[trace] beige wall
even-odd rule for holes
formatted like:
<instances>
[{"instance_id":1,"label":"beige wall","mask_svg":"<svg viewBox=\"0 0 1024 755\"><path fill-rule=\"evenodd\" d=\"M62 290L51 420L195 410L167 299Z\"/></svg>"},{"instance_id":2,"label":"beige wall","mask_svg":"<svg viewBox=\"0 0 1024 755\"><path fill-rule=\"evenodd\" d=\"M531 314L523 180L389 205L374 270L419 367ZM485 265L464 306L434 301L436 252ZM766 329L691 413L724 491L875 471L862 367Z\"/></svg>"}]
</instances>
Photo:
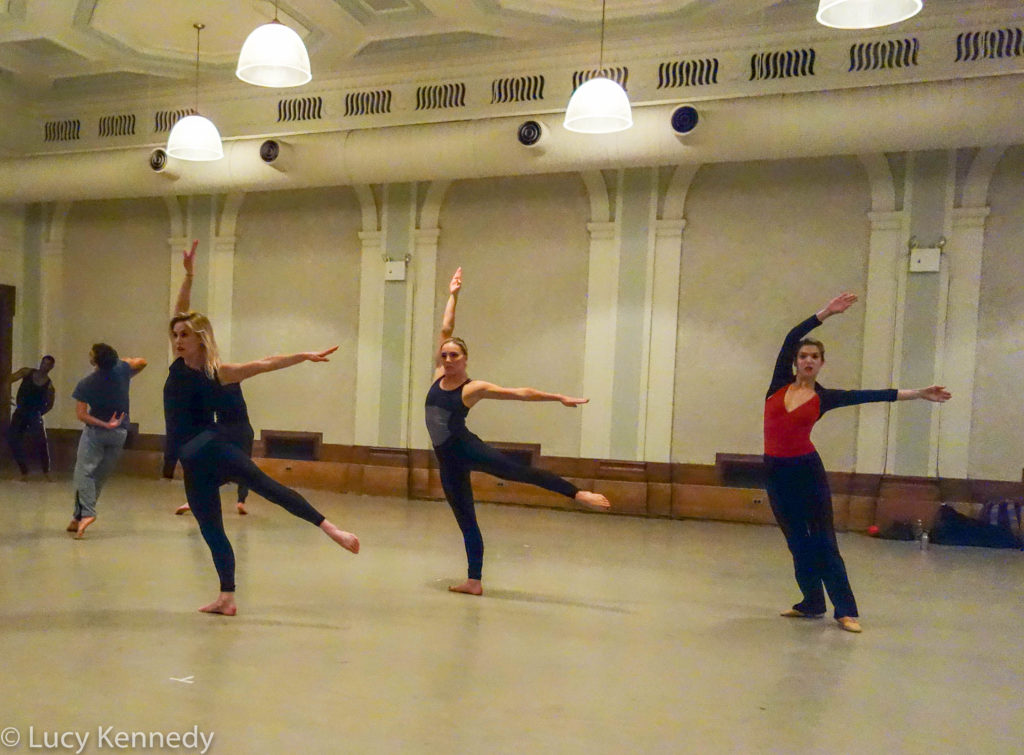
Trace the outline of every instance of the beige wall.
<instances>
[{"instance_id":1,"label":"beige wall","mask_svg":"<svg viewBox=\"0 0 1024 755\"><path fill-rule=\"evenodd\" d=\"M340 348L327 364L303 364L280 372L259 376L244 384L252 423L258 435L261 429L323 432L325 443L352 444L359 298L359 238L361 220L358 203L351 188L332 189L250 194L245 199L238 220L234 274L232 359L242 362L267 355L321 349L337 344Z\"/></svg>"},{"instance_id":2,"label":"beige wall","mask_svg":"<svg viewBox=\"0 0 1024 755\"><path fill-rule=\"evenodd\" d=\"M688 195L682 260L673 460L688 463L713 463L716 452L761 454L763 404L777 352L787 331L844 289L864 293L869 229L866 214L870 207L867 179L858 161L852 158L825 159L707 166L698 171ZM863 310L855 309L830 321L814 334L826 343L828 365L821 376L824 386L858 388L862 343ZM857 409L846 409L826 417L813 436L828 469L851 470L855 461Z\"/></svg>"},{"instance_id":3,"label":"beige wall","mask_svg":"<svg viewBox=\"0 0 1024 755\"><path fill-rule=\"evenodd\" d=\"M167 353L167 253L168 219L164 203L159 199L82 202L72 205L66 224L63 276L63 333L53 377L58 397L50 418L50 426L79 427L71 394L76 382L92 370L87 357L94 342L108 342L124 357L145 357L151 365L132 382L131 418L146 433L163 433L162 388L166 375Z\"/></svg>"},{"instance_id":4,"label":"beige wall","mask_svg":"<svg viewBox=\"0 0 1024 755\"><path fill-rule=\"evenodd\" d=\"M456 266L462 265L464 285L459 304L456 333L467 341L470 352L470 375L509 387L530 386L557 393L580 395L582 388L582 359L585 334L589 206L582 180L573 174L457 182L450 188L440 218L441 235L438 249L436 319L439 326L447 296L447 283ZM579 453L580 413L556 403L531 404L488 401L474 407L469 426L485 440L541 443L544 454L575 456Z\"/></svg>"},{"instance_id":5,"label":"beige wall","mask_svg":"<svg viewBox=\"0 0 1024 755\"><path fill-rule=\"evenodd\" d=\"M986 229L979 312L979 328L969 471L973 478L1019 480L1024 462L1024 289L1021 285L1024 260L1024 148L1016 147L1007 152L1000 163L990 185L989 198L991 212Z\"/></svg>"}]
</instances>

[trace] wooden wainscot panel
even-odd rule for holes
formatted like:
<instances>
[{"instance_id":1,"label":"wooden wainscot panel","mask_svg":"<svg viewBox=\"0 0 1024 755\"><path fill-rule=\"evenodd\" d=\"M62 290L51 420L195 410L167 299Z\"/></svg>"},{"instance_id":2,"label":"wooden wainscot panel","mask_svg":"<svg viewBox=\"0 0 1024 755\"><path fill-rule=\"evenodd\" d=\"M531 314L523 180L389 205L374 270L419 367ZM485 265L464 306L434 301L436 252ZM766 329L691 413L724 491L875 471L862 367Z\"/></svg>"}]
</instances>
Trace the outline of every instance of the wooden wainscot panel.
<instances>
[{"instance_id":1,"label":"wooden wainscot panel","mask_svg":"<svg viewBox=\"0 0 1024 755\"><path fill-rule=\"evenodd\" d=\"M671 516L672 504L672 487L671 483L663 482L649 482L647 486L647 512L650 516L659 517L667 517Z\"/></svg>"},{"instance_id":2,"label":"wooden wainscot panel","mask_svg":"<svg viewBox=\"0 0 1024 755\"><path fill-rule=\"evenodd\" d=\"M834 530L840 532L844 532L848 530L850 496L844 493L834 494L832 496Z\"/></svg>"},{"instance_id":3,"label":"wooden wainscot panel","mask_svg":"<svg viewBox=\"0 0 1024 755\"><path fill-rule=\"evenodd\" d=\"M346 492L351 490L351 465L347 463L297 460L273 458L254 458L256 465L272 478L290 487L300 487L338 492Z\"/></svg>"},{"instance_id":4,"label":"wooden wainscot panel","mask_svg":"<svg viewBox=\"0 0 1024 755\"><path fill-rule=\"evenodd\" d=\"M917 519L921 520L926 529L931 527L941 502L941 490L937 480L933 478L901 477L890 477L882 479L876 511L875 525L884 530L895 521L907 521L912 522Z\"/></svg>"},{"instance_id":5,"label":"wooden wainscot panel","mask_svg":"<svg viewBox=\"0 0 1024 755\"><path fill-rule=\"evenodd\" d=\"M693 518L765 524L774 524L774 519L764 491L757 489L731 488L697 485L686 485L672 484L672 517L677 518Z\"/></svg>"},{"instance_id":6,"label":"wooden wainscot panel","mask_svg":"<svg viewBox=\"0 0 1024 755\"><path fill-rule=\"evenodd\" d=\"M606 496L611 504L610 512L620 514L647 515L647 483L630 481L601 479L596 479L593 490Z\"/></svg>"},{"instance_id":7,"label":"wooden wainscot panel","mask_svg":"<svg viewBox=\"0 0 1024 755\"><path fill-rule=\"evenodd\" d=\"M155 479L161 477L163 464L163 455L162 451L133 450L124 450L117 466L116 474L128 476ZM176 470L175 476L181 479L180 464Z\"/></svg>"},{"instance_id":8,"label":"wooden wainscot panel","mask_svg":"<svg viewBox=\"0 0 1024 755\"><path fill-rule=\"evenodd\" d=\"M850 495L848 502L848 513L846 525L847 531L864 532L876 520L876 498L860 495Z\"/></svg>"}]
</instances>

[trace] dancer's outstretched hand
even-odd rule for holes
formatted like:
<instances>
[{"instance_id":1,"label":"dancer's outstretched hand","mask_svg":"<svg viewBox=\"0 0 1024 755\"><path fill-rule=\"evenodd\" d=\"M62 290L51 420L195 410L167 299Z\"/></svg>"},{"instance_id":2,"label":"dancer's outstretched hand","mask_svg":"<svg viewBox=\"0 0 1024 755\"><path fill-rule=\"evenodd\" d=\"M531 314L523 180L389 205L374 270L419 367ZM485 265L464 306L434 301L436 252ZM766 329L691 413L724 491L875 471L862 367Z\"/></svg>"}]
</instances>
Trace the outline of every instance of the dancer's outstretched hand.
<instances>
[{"instance_id":1,"label":"dancer's outstretched hand","mask_svg":"<svg viewBox=\"0 0 1024 755\"><path fill-rule=\"evenodd\" d=\"M340 347L336 345L325 350L314 352L309 352L305 353L306 360L314 362L325 362L329 361L328 356L336 351Z\"/></svg>"},{"instance_id":2,"label":"dancer's outstretched hand","mask_svg":"<svg viewBox=\"0 0 1024 755\"><path fill-rule=\"evenodd\" d=\"M940 403L947 401L951 398L951 393L943 386L934 385L919 390L919 394L921 398L930 401Z\"/></svg>"},{"instance_id":3,"label":"dancer's outstretched hand","mask_svg":"<svg viewBox=\"0 0 1024 755\"><path fill-rule=\"evenodd\" d=\"M199 242L197 238L193 243L191 249L183 251L183 264L187 275L192 275L194 271L194 263L196 251Z\"/></svg>"},{"instance_id":4,"label":"dancer's outstretched hand","mask_svg":"<svg viewBox=\"0 0 1024 755\"><path fill-rule=\"evenodd\" d=\"M570 407L575 407L589 402L589 398L581 398L573 397L563 396L559 399L563 405Z\"/></svg>"},{"instance_id":5,"label":"dancer's outstretched hand","mask_svg":"<svg viewBox=\"0 0 1024 755\"><path fill-rule=\"evenodd\" d=\"M850 292L845 292L834 298L825 306L824 311L827 315L838 314L844 312L858 300L858 296Z\"/></svg>"},{"instance_id":6,"label":"dancer's outstretched hand","mask_svg":"<svg viewBox=\"0 0 1024 755\"><path fill-rule=\"evenodd\" d=\"M462 279L462 270L460 265L452 276L449 286L450 295L457 295L461 289Z\"/></svg>"}]
</instances>

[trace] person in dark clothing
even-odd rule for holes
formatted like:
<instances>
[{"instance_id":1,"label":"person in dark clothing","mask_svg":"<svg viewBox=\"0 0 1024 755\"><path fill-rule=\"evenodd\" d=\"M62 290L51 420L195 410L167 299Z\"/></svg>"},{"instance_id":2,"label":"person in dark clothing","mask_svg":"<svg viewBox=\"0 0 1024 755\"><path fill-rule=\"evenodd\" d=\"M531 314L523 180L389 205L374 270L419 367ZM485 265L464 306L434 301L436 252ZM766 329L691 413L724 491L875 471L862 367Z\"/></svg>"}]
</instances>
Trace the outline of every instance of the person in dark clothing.
<instances>
[{"instance_id":1,"label":"person in dark clothing","mask_svg":"<svg viewBox=\"0 0 1024 755\"><path fill-rule=\"evenodd\" d=\"M608 509L610 505L606 497L597 493L579 490L571 483L548 471L521 464L486 444L466 428L465 420L470 408L483 398L528 401L560 401L564 406L574 407L586 403L587 399L548 393L531 388L507 388L468 377L466 370L468 351L463 339L453 338L456 304L462 281L461 267L454 274L449 285L450 296L444 313L433 383L426 397L426 424L439 465L442 486L463 535L468 563L468 579L463 583L448 588L454 592L482 595L483 540L477 522L470 473L476 469L503 479L529 483L574 499L582 505L597 509Z\"/></svg>"},{"instance_id":2,"label":"person in dark clothing","mask_svg":"<svg viewBox=\"0 0 1024 755\"><path fill-rule=\"evenodd\" d=\"M767 491L771 507L793 557L796 580L804 599L780 615L793 618L818 618L826 612L825 590L833 603L837 622L845 631L860 632L857 606L835 535L831 494L822 461L810 439L811 430L819 418L831 409L871 402L921 399L942 403L951 397L945 387L934 385L924 389L838 390L823 388L816 379L825 361L824 345L805 336L829 317L846 311L858 299L853 293L843 293L788 333L778 355L764 410L764 456L767 472Z\"/></svg>"},{"instance_id":3,"label":"person in dark clothing","mask_svg":"<svg viewBox=\"0 0 1024 755\"><path fill-rule=\"evenodd\" d=\"M181 460L184 476L186 496L204 539L209 546L220 581L220 591L216 600L200 608L201 612L236 615L234 552L224 530L218 487L229 481L244 483L259 495L320 528L334 541L352 553L359 553L358 537L333 525L299 494L270 478L240 449L227 439L215 420L215 414L222 405L225 385L236 383L259 374L292 366L304 361L326 362L337 346L321 351L270 357L242 364L221 364L212 326L203 314L192 312L171 317L170 330L175 360L170 367L163 394L168 453Z\"/></svg>"},{"instance_id":4,"label":"person in dark clothing","mask_svg":"<svg viewBox=\"0 0 1024 755\"><path fill-rule=\"evenodd\" d=\"M248 456L252 456L255 434L249 419L246 402L240 385L236 383L223 386L223 391L216 415L216 420L221 431L225 438L236 445ZM183 254L185 273L175 305L175 313L181 314L190 311L191 288L194 272L194 263L198 240L195 240L190 250L185 250ZM245 505L249 489L244 483L238 483L237 488L237 498L236 509L239 515L248 515ZM178 461L176 457L170 456L165 452L163 476L167 478L173 477L173 470ZM190 511L189 503L185 503L175 510L175 515L181 515Z\"/></svg>"},{"instance_id":5,"label":"person in dark clothing","mask_svg":"<svg viewBox=\"0 0 1024 755\"><path fill-rule=\"evenodd\" d=\"M114 348L104 343L96 343L90 349L90 362L96 369L77 384L72 396L76 401L76 416L85 425L79 440L74 473L75 493L73 517L66 529L81 540L85 531L96 519L96 507L101 490L120 456L127 438L129 423L129 383L147 364L146 360L138 357L121 359Z\"/></svg>"},{"instance_id":6,"label":"person in dark clothing","mask_svg":"<svg viewBox=\"0 0 1024 755\"><path fill-rule=\"evenodd\" d=\"M53 408L55 391L49 374L55 363L54 357L47 355L42 357L38 368L24 367L11 374L8 380L9 385L21 380L15 401L16 408L11 417L7 438L13 457L19 468L23 481L27 479L29 471L27 460L27 449L31 448L39 460L43 474L49 479L50 460L43 416Z\"/></svg>"}]
</instances>

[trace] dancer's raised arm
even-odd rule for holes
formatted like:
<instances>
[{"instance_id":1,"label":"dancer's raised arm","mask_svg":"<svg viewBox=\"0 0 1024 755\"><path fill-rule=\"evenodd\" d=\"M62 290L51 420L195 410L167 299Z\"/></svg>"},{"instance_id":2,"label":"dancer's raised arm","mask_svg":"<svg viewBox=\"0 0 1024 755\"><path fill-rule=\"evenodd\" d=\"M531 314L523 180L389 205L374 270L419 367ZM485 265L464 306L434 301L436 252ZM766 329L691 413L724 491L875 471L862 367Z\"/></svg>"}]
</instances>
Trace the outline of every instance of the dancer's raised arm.
<instances>
[{"instance_id":1,"label":"dancer's raised arm","mask_svg":"<svg viewBox=\"0 0 1024 755\"><path fill-rule=\"evenodd\" d=\"M190 297L194 271L194 263L198 240L194 240L191 249L183 251L183 265L185 269L185 275L180 288L174 309L174 314L182 314L190 311Z\"/></svg>"},{"instance_id":2,"label":"dancer's raised arm","mask_svg":"<svg viewBox=\"0 0 1024 755\"><path fill-rule=\"evenodd\" d=\"M218 376L222 384L237 383L256 375L289 367L306 361L317 362L329 362L329 355L335 352L339 347L337 345L324 350L313 352L304 352L287 355L268 356L261 359L245 363L227 364L221 364L218 370Z\"/></svg>"},{"instance_id":3,"label":"dancer's raised arm","mask_svg":"<svg viewBox=\"0 0 1024 755\"><path fill-rule=\"evenodd\" d=\"M772 379L766 395L770 396L784 386L794 380L793 367L799 347L801 339L831 316L844 312L857 301L857 296L849 292L845 292L831 300L818 312L794 327L787 335L781 347L776 361Z\"/></svg>"},{"instance_id":4,"label":"dancer's raised arm","mask_svg":"<svg viewBox=\"0 0 1024 755\"><path fill-rule=\"evenodd\" d=\"M461 289L462 279L462 270L459 266L452 277L449 284L450 295L445 307L438 342L438 348L435 354L435 380L443 374L441 350L443 346L453 335L455 326L455 315L458 296Z\"/></svg>"}]
</instances>

